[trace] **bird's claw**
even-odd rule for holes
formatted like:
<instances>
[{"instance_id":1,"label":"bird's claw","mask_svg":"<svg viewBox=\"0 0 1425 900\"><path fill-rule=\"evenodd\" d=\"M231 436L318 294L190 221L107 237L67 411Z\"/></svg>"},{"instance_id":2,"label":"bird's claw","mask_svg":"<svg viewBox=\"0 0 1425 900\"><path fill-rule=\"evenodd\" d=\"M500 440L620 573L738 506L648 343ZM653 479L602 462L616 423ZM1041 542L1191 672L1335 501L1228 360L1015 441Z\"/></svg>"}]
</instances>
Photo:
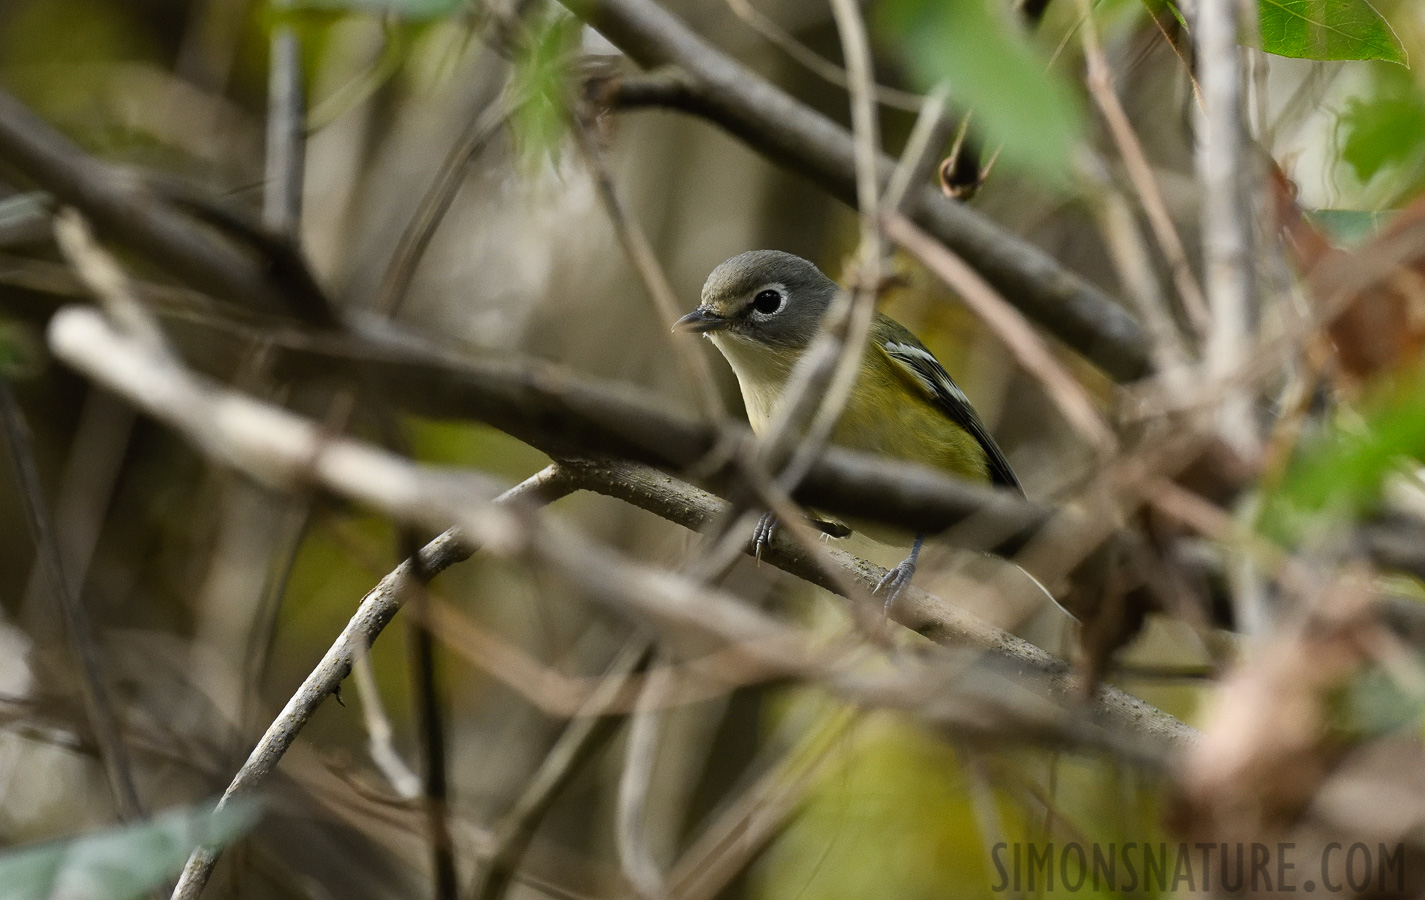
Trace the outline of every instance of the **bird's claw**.
<instances>
[{"instance_id":1,"label":"bird's claw","mask_svg":"<svg viewBox=\"0 0 1425 900\"><path fill-rule=\"evenodd\" d=\"M760 563L763 552L769 545L778 527L778 521L773 514L767 513L760 518L754 528L752 538L752 545L755 559Z\"/></svg>"},{"instance_id":2,"label":"bird's claw","mask_svg":"<svg viewBox=\"0 0 1425 900\"><path fill-rule=\"evenodd\" d=\"M887 616L893 604L911 583L916 569L915 557L911 557L904 560L886 573L873 590L873 595L884 595L885 599L883 611Z\"/></svg>"}]
</instances>

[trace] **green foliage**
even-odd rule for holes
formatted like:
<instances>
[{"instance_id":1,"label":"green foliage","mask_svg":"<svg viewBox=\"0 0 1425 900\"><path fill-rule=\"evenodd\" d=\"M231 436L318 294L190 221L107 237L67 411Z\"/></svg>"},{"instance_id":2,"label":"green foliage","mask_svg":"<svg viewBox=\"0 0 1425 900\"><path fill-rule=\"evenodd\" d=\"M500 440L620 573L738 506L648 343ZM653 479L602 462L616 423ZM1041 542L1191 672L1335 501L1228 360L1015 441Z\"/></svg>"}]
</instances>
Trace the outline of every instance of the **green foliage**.
<instances>
[{"instance_id":1,"label":"green foliage","mask_svg":"<svg viewBox=\"0 0 1425 900\"><path fill-rule=\"evenodd\" d=\"M1404 379L1391 395L1376 402L1365 417L1364 427L1339 427L1304 448L1264 505L1260 523L1263 532L1281 542L1292 545L1316 533L1323 526L1323 518L1335 515L1357 516L1376 505L1383 480L1407 459L1425 458L1425 373Z\"/></svg>"},{"instance_id":2,"label":"green foliage","mask_svg":"<svg viewBox=\"0 0 1425 900\"><path fill-rule=\"evenodd\" d=\"M1375 739L1406 728L1418 728L1425 716L1425 699L1411 692L1394 676L1378 666L1371 666L1359 673L1328 698L1327 705L1330 726L1333 732L1352 742ZM1417 657L1415 663L1425 662Z\"/></svg>"},{"instance_id":3,"label":"green foliage","mask_svg":"<svg viewBox=\"0 0 1425 900\"><path fill-rule=\"evenodd\" d=\"M417 21L444 18L462 9L465 5L464 0L284 0L274 0L272 12L279 18L310 13L362 13L396 17L405 21Z\"/></svg>"},{"instance_id":4,"label":"green foliage","mask_svg":"<svg viewBox=\"0 0 1425 900\"><path fill-rule=\"evenodd\" d=\"M411 417L404 420L415 457L423 462L445 466L466 466L482 470L513 482L522 480L549 463L548 457L526 444L492 427L477 423L436 420Z\"/></svg>"},{"instance_id":5,"label":"green foliage","mask_svg":"<svg viewBox=\"0 0 1425 900\"><path fill-rule=\"evenodd\" d=\"M1326 233L1334 244L1342 246L1358 246L1379 232L1391 216L1391 212L1338 209L1308 210L1307 216L1313 224Z\"/></svg>"},{"instance_id":6,"label":"green foliage","mask_svg":"<svg viewBox=\"0 0 1425 900\"><path fill-rule=\"evenodd\" d=\"M832 751L833 761L809 791L801 810L766 854L757 871L753 896L759 900L860 900L883 897L899 900L949 900L1017 894L1006 890L1008 877L1023 887L1036 883L1024 867L1013 864L1014 850L1001 848L997 867L989 854L997 840L1022 847L1064 840L1065 830L1086 844L1162 840L1151 786L1111 766L1033 751L995 753L974 759L897 714L879 713L864 717ZM1063 870L1055 866L1054 889L1042 895L1043 880L1027 896L1071 896L1085 898L1114 896L1109 884L1088 877L1076 888L1065 889L1060 877L1083 872L1070 861ZM1071 828L1046 834L1042 808L1005 787L1014 783L1038 792L1046 784L1060 822L1073 822ZM979 765L987 780L981 793L969 779L970 765Z\"/></svg>"},{"instance_id":7,"label":"green foliage","mask_svg":"<svg viewBox=\"0 0 1425 900\"><path fill-rule=\"evenodd\" d=\"M975 823L973 802L959 775L960 762L951 747L892 716L872 716L858 728L845 749L832 750L845 758L813 788L802 813L774 846L759 873L757 895L764 900L803 897L825 900L862 900L869 897L893 897L902 900L985 896L992 881L992 870Z\"/></svg>"},{"instance_id":8,"label":"green foliage","mask_svg":"<svg viewBox=\"0 0 1425 900\"><path fill-rule=\"evenodd\" d=\"M1277 55L1318 60L1383 60L1403 65L1407 63L1406 51L1388 23L1367 0L1259 0L1260 24L1263 50Z\"/></svg>"},{"instance_id":9,"label":"green foliage","mask_svg":"<svg viewBox=\"0 0 1425 900\"><path fill-rule=\"evenodd\" d=\"M1046 63L986 0L890 0L878 6L877 26L894 51L901 53L913 77L926 89L942 83L949 86L951 99L960 109L973 110L974 121L990 146L1002 145L1005 163L1037 175L1051 184L1066 183L1071 172L1073 152L1085 128L1081 101L1063 80L1047 70Z\"/></svg>"},{"instance_id":10,"label":"green foliage","mask_svg":"<svg viewBox=\"0 0 1425 900\"><path fill-rule=\"evenodd\" d=\"M531 21L531 40L516 59L510 87L517 103L510 123L519 157L528 164L536 164L544 159L553 157L568 125L567 74L581 26L579 21L561 8L549 8Z\"/></svg>"},{"instance_id":11,"label":"green foliage","mask_svg":"<svg viewBox=\"0 0 1425 900\"><path fill-rule=\"evenodd\" d=\"M26 356L23 346L23 335L19 328L0 316L0 377L10 377L25 367Z\"/></svg>"},{"instance_id":12,"label":"green foliage","mask_svg":"<svg viewBox=\"0 0 1425 900\"><path fill-rule=\"evenodd\" d=\"M147 821L0 855L0 900L45 900L60 897L70 900L127 900L140 897L176 876L195 847L228 844L249 829L257 818L257 804L239 802L216 811L207 807L172 810Z\"/></svg>"},{"instance_id":13,"label":"green foliage","mask_svg":"<svg viewBox=\"0 0 1425 900\"><path fill-rule=\"evenodd\" d=\"M1341 125L1346 134L1342 149L1342 158L1351 166L1359 180L1364 183L1388 167L1399 167L1407 172L1417 169L1425 158L1425 97L1410 72L1394 67L1379 67L1373 73L1374 90L1368 98L1352 98L1343 116Z\"/></svg>"},{"instance_id":14,"label":"green foliage","mask_svg":"<svg viewBox=\"0 0 1425 900\"><path fill-rule=\"evenodd\" d=\"M110 90L111 66L122 62L157 59L160 51L134 12L125 5L95 0L32 0L26 3L8 5L0 35L0 58L4 85L43 116L72 130L91 147L97 144L92 123L98 100Z\"/></svg>"}]
</instances>

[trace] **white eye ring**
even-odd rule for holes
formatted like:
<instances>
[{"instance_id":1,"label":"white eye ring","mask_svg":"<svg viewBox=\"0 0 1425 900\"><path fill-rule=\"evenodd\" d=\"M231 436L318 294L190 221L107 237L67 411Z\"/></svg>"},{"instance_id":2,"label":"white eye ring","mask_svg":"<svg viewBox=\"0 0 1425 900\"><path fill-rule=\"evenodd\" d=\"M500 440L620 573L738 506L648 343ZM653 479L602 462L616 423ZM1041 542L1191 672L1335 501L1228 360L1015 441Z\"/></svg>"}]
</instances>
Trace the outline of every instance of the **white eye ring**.
<instances>
[{"instance_id":1,"label":"white eye ring","mask_svg":"<svg viewBox=\"0 0 1425 900\"><path fill-rule=\"evenodd\" d=\"M751 306L757 312L764 315L772 315L780 311L785 303L786 297L782 291L771 288L765 288L757 293L752 300Z\"/></svg>"}]
</instances>

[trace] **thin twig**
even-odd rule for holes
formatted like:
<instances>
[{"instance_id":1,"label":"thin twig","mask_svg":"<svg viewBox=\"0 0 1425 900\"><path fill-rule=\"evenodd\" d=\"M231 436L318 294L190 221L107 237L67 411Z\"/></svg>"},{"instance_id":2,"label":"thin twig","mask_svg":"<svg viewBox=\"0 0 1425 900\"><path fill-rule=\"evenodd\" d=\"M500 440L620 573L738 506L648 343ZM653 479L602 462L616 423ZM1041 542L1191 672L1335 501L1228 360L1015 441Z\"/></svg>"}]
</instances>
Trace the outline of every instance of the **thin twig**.
<instances>
[{"instance_id":1,"label":"thin twig","mask_svg":"<svg viewBox=\"0 0 1425 900\"><path fill-rule=\"evenodd\" d=\"M646 832L646 809L654 775L654 766L665 705L673 687L670 669L656 665L656 655L649 675L644 681L637 707L631 719L626 743L624 764L618 787L616 822L616 847L621 869L641 900L661 900L666 894L663 874L648 844Z\"/></svg>"},{"instance_id":2,"label":"thin twig","mask_svg":"<svg viewBox=\"0 0 1425 900\"><path fill-rule=\"evenodd\" d=\"M471 167L491 140L498 135L508 121L513 105L511 98L501 98L487 106L472 120L446 158L430 187L426 191L416 212L407 223L395 247L382 279L373 307L380 314L394 316L399 314L418 265L443 218L453 202Z\"/></svg>"},{"instance_id":3,"label":"thin twig","mask_svg":"<svg viewBox=\"0 0 1425 900\"><path fill-rule=\"evenodd\" d=\"M880 136L875 106L871 96L871 61L869 43L860 11L852 0L832 0L832 8L841 39L849 76L859 239L851 297L838 297L824 315L817 333L792 369L759 446L759 462L767 471L781 470L776 479L777 488L788 493L794 491L826 447L857 380L875 312L875 303L880 291L884 252L879 220L880 198L879 172Z\"/></svg>"},{"instance_id":4,"label":"thin twig","mask_svg":"<svg viewBox=\"0 0 1425 900\"><path fill-rule=\"evenodd\" d=\"M118 815L123 821L136 821L144 815L134 784L128 753L123 741L119 718L112 705L103 677L103 669L92 626L75 585L70 582L65 572L35 462L32 441L22 412L5 378L0 377L0 426L4 430L26 520L56 603L60 608L70 644L79 664L81 694L91 729L95 737Z\"/></svg>"},{"instance_id":5,"label":"thin twig","mask_svg":"<svg viewBox=\"0 0 1425 900\"><path fill-rule=\"evenodd\" d=\"M672 868L670 875L671 895L683 900L711 900L721 894L726 885L757 858L763 849L787 826L810 790L834 759L833 752L858 720L859 709L843 706L825 715L805 732L752 782L742 793L724 806Z\"/></svg>"},{"instance_id":6,"label":"thin twig","mask_svg":"<svg viewBox=\"0 0 1425 900\"><path fill-rule=\"evenodd\" d=\"M429 836L435 899L440 900L456 900L459 891L454 844L449 823L449 788L446 755L445 715L434 636L420 617L408 621L408 650L412 681L413 703L422 761L421 782L423 804ZM411 595L405 604L420 610L427 604L426 588L429 576L420 563L419 544L412 544L407 557L413 564L412 576L401 588Z\"/></svg>"},{"instance_id":7,"label":"thin twig","mask_svg":"<svg viewBox=\"0 0 1425 900\"><path fill-rule=\"evenodd\" d=\"M518 864L544 815L560 791L576 773L582 763L613 734L616 719L611 718L611 706L624 691L629 678L646 665L652 652L652 643L645 638L635 638L623 648L596 689L560 735L516 802L497 828L492 850L479 875L466 895L469 900L496 900L503 896L513 878Z\"/></svg>"},{"instance_id":8,"label":"thin twig","mask_svg":"<svg viewBox=\"0 0 1425 900\"><path fill-rule=\"evenodd\" d=\"M913 187L923 184L936 164L936 155L941 151L946 136L942 125L946 120L946 91L939 87L925 97L897 165L888 182L881 205L886 212L901 212Z\"/></svg>"},{"instance_id":9,"label":"thin twig","mask_svg":"<svg viewBox=\"0 0 1425 900\"><path fill-rule=\"evenodd\" d=\"M594 137L581 119L575 115L572 130L573 137L589 171L602 204L619 240L663 322L665 332L670 331L683 312L670 282L645 232L620 197L608 165ZM675 355L687 371L692 382L704 417L712 422L726 418L726 411L705 355L698 351L690 341L674 340Z\"/></svg>"},{"instance_id":10,"label":"thin twig","mask_svg":"<svg viewBox=\"0 0 1425 900\"><path fill-rule=\"evenodd\" d=\"M845 70L815 52L754 7L746 0L725 0L734 14L803 67L829 83L849 90L850 81ZM912 112L921 107L923 98L917 94L877 84L874 88L874 98L882 105Z\"/></svg>"},{"instance_id":11,"label":"thin twig","mask_svg":"<svg viewBox=\"0 0 1425 900\"><path fill-rule=\"evenodd\" d=\"M951 251L931 238L903 216L892 214L884 220L888 234L918 258L949 285L996 333L1023 367L1035 377L1058 406L1068 422L1090 446L1103 455L1111 453L1118 445L1115 436L1080 384L1058 361L1030 324L989 285Z\"/></svg>"},{"instance_id":12,"label":"thin twig","mask_svg":"<svg viewBox=\"0 0 1425 900\"><path fill-rule=\"evenodd\" d=\"M107 392L97 388L86 392L55 503L54 520L56 537L64 564L76 584L85 583L120 476L136 417L130 406ZM39 635L60 634L59 611L48 602L44 562L37 559L28 576L17 616L18 620L45 623L36 630Z\"/></svg>"},{"instance_id":13,"label":"thin twig","mask_svg":"<svg viewBox=\"0 0 1425 900\"><path fill-rule=\"evenodd\" d=\"M299 230L304 179L305 133L305 103L300 39L293 25L278 23L272 29L269 48L270 56L266 134L266 169L263 187L262 223L272 233L295 237ZM278 0L273 5L279 8L287 6L286 0Z\"/></svg>"},{"instance_id":14,"label":"thin twig","mask_svg":"<svg viewBox=\"0 0 1425 900\"><path fill-rule=\"evenodd\" d=\"M1087 64L1086 81L1091 95L1102 114L1126 167L1127 173L1171 271L1189 321L1200 338L1208 332L1210 319L1203 293L1192 271L1186 250L1168 211L1167 205L1142 146L1114 89L1108 62L1102 48L1089 0L1079 0L1083 18L1081 33Z\"/></svg>"},{"instance_id":15,"label":"thin twig","mask_svg":"<svg viewBox=\"0 0 1425 900\"><path fill-rule=\"evenodd\" d=\"M1129 201L1109 179L1105 166L1095 179L1098 196L1091 196L1089 206L1096 219L1118 276L1142 316L1150 343L1157 376L1169 390L1177 394L1189 357L1187 346L1157 278L1147 242L1140 231L1138 220Z\"/></svg>"},{"instance_id":16,"label":"thin twig","mask_svg":"<svg viewBox=\"0 0 1425 900\"><path fill-rule=\"evenodd\" d=\"M850 100L860 240L858 266L858 275L863 284L877 285L883 252L879 218L880 213L878 159L881 151L879 122L874 102L874 85L869 41L860 8L853 0L829 0L846 60Z\"/></svg>"},{"instance_id":17,"label":"thin twig","mask_svg":"<svg viewBox=\"0 0 1425 900\"><path fill-rule=\"evenodd\" d=\"M414 799L420 795L421 787L419 776L408 767L395 748L392 740L393 730L380 698L380 693L372 669L368 646L357 640L352 646L352 677L355 683L367 731L369 753L373 762L390 783L398 795L405 799Z\"/></svg>"}]
</instances>

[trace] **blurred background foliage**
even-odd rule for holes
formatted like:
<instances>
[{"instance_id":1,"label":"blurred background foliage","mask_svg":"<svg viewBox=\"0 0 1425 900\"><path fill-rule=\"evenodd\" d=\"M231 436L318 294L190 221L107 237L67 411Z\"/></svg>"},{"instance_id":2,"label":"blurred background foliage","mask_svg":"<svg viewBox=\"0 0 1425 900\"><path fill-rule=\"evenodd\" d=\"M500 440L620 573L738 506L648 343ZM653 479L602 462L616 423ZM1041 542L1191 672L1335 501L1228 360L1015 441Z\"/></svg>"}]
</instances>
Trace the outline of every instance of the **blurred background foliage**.
<instances>
[{"instance_id":1,"label":"blurred background foliage","mask_svg":"<svg viewBox=\"0 0 1425 900\"><path fill-rule=\"evenodd\" d=\"M87 149L128 170L182 179L221 200L254 210L260 201L270 32L291 26L300 39L309 113L301 242L314 267L350 314L369 313L399 237L468 121L502 94L513 99L509 130L471 165L415 273L401 321L467 354L533 354L580 372L657 390L673 407L693 404L665 329L621 252L568 132L572 75L613 48L557 6L527 3L532 41L512 59L492 48L482 6L457 0L3 0L0 4L0 83ZM46 356L40 334L50 312L77 294L44 230L24 227L34 200L21 182L3 182L0 203L0 358L32 425L47 495L98 531L82 594L104 636L105 659L134 732L141 793L154 811L211 798L399 551L391 524L326 497L277 497L209 464L162 428L130 416ZM1110 761L948 742L898 716L880 712L843 724L820 749L806 801L755 866L721 896L762 898L985 897L993 880L986 847L998 840L1158 841L1163 785ZM1124 293L1092 224L1096 189L1084 161L1109 147L1083 93L1080 5L1056 0L1029 36L1006 5L968 0L879 0L871 5L880 81L914 91L947 82L956 109L970 110L983 155L1004 151L974 205L1112 292ZM1425 10L1410 0L1264 0L1254 127L1316 223L1341 243L1368 241L1425 188L1425 85L1406 61L1425 59ZM706 124L651 112L600 121L617 184L689 309L715 263L754 246L790 249L839 274L856 236L852 213ZM421 817L372 767L359 702L325 703L298 745L264 820L225 862L209 896L351 898L426 894ZM75 711L75 686L9 477L0 480L0 702L0 842L13 847L113 824L114 813ZM1360 401L1308 437L1264 498L1261 534L1290 546L1368 508L1403 458L1425 457L1425 380L1403 365L1363 376ZM1094 459L1005 350L922 269L903 261L886 310L920 335L963 383L1036 497L1050 498L1086 477ZM805 692L768 685L689 705L669 715L650 823L665 866L761 762L788 720L825 727L846 713ZM1101 0L1092 6L1121 93L1177 221L1195 222L1190 83L1166 33L1183 19L1168 0ZM477 834L505 811L562 726L462 655L444 649L454 815ZM479 557L439 578L432 592L497 638L566 676L598 674L628 630L542 574ZM559 799L530 856L572 890L602 897L617 885L609 825L619 756L616 743ZM312 386L291 392L270 375L261 334L187 313L169 320L188 360L212 373L322 419L332 395ZM1232 640L1156 619L1127 655L1126 688L1191 722L1205 691L1196 680L1132 677L1133 664L1208 670ZM711 40L843 123L846 94L789 59L721 2L667 2ZM408 420L411 450L424 462L479 468L514 483L545 464L541 454L481 425ZM556 511L643 558L676 566L692 538L614 501L577 495ZM403 756L414 758L409 666L399 627L371 650L377 687ZM838 629L846 624L835 602L749 563L730 576L737 590ZM829 8L820 0L763 0L757 8L818 54L840 60ZM1412 700L1365 687L1340 699L1352 729L1419 727ZM1066 648L1063 618L1050 609L1027 621L1000 621L1052 649ZM893 149L906 139L913 112L886 106L881 115ZM134 859L167 859L148 833L131 836ZM1105 401L1111 386L1084 363L1064 360ZM710 356L730 410L740 403L729 373ZM0 880L37 857L0 856ZM139 278L163 280L140 260L128 260Z\"/></svg>"}]
</instances>

